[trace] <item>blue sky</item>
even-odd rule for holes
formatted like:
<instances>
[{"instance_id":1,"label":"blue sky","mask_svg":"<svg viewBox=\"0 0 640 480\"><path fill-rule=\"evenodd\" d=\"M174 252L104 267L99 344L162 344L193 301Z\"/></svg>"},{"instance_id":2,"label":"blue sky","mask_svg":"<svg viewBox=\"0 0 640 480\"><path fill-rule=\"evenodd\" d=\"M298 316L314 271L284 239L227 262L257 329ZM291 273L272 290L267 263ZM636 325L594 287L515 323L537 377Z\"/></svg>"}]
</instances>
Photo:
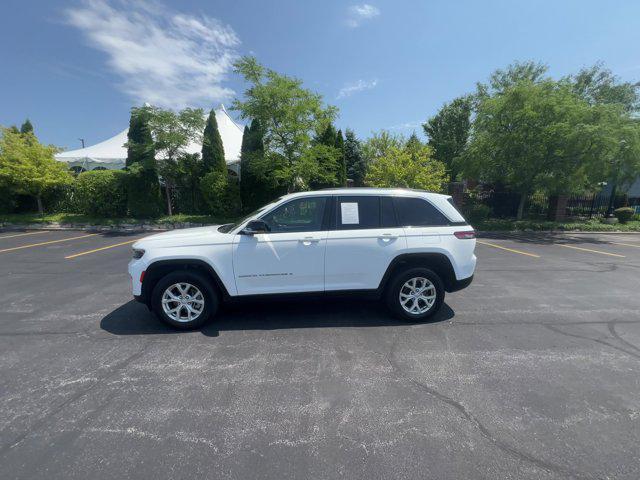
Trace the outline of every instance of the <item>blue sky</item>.
<instances>
[{"instance_id":1,"label":"blue sky","mask_svg":"<svg viewBox=\"0 0 640 480\"><path fill-rule=\"evenodd\" d=\"M243 83L229 69L235 55L253 54L264 64L280 72L301 78L306 86L321 93L327 102L340 107L339 128L352 127L361 138L382 128L401 133L421 132L420 123L435 113L444 102L471 90L494 70L517 60L531 59L548 63L551 76L563 76L601 60L624 80L640 80L639 30L640 2L576 0L534 1L417 1L387 0L359 2L319 0L199 0L134 2L98 0L3 0L0 32L0 125L19 124L29 116L42 141L69 148L78 148L80 136L92 145L113 135L127 126L130 106L146 101L171 107L226 105L243 92Z\"/></svg>"}]
</instances>

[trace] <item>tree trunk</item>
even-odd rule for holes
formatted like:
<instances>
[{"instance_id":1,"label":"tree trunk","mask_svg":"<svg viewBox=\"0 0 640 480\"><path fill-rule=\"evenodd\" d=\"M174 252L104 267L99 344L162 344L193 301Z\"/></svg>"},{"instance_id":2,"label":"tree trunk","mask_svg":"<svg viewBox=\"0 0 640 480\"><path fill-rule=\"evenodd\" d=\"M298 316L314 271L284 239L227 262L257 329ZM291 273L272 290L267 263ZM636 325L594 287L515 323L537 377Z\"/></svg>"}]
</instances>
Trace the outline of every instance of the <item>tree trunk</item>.
<instances>
[{"instance_id":1,"label":"tree trunk","mask_svg":"<svg viewBox=\"0 0 640 480\"><path fill-rule=\"evenodd\" d=\"M173 213L172 212L171 198L170 193L170 188L167 182L165 182L165 190L167 201L167 213L170 217Z\"/></svg>"},{"instance_id":2,"label":"tree trunk","mask_svg":"<svg viewBox=\"0 0 640 480\"><path fill-rule=\"evenodd\" d=\"M36 195L36 196L38 211L39 215L42 216L44 215L42 200L42 199L40 194Z\"/></svg>"},{"instance_id":3,"label":"tree trunk","mask_svg":"<svg viewBox=\"0 0 640 480\"><path fill-rule=\"evenodd\" d=\"M527 193L522 193L520 199L517 212L517 220L522 220L523 216L525 203L527 198Z\"/></svg>"}]
</instances>

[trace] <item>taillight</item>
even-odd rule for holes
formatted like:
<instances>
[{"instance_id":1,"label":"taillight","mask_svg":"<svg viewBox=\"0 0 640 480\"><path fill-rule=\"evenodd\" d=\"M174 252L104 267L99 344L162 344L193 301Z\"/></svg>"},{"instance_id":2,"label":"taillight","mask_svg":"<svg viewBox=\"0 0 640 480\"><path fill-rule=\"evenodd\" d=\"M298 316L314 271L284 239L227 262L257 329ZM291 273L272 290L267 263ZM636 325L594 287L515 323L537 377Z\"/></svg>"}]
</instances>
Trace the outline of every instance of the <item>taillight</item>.
<instances>
[{"instance_id":1,"label":"taillight","mask_svg":"<svg viewBox=\"0 0 640 480\"><path fill-rule=\"evenodd\" d=\"M145 275L146 271L142 271L140 275L140 283L144 283L143 282Z\"/></svg>"},{"instance_id":2,"label":"taillight","mask_svg":"<svg viewBox=\"0 0 640 480\"><path fill-rule=\"evenodd\" d=\"M454 235L459 239L473 239L477 236L475 236L475 231L471 230L473 231L462 231L454 232Z\"/></svg>"}]
</instances>

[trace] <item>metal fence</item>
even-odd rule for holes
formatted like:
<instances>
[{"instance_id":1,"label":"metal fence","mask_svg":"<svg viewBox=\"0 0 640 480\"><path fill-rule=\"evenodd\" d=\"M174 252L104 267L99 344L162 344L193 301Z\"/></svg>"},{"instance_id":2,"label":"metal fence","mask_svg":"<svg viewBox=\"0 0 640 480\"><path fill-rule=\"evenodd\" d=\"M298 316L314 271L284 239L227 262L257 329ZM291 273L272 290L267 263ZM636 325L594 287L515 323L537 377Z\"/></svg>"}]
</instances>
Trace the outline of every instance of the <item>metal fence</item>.
<instances>
[{"instance_id":1,"label":"metal fence","mask_svg":"<svg viewBox=\"0 0 640 480\"><path fill-rule=\"evenodd\" d=\"M491 211L490 217L501 218L509 218L516 217L520 199L520 195L514 192L496 191L477 192L472 196L466 196L465 203L480 203L487 206ZM590 195L574 195L569 197L566 206L566 216L572 218L587 219L601 217L605 215L609 206L610 196L602 194L594 194ZM525 202L524 217L531 219L543 219L547 218L551 202L549 196L537 193L529 196ZM615 209L624 206L640 206L640 197L629 197L625 194L620 194L615 197L613 205Z\"/></svg>"}]
</instances>

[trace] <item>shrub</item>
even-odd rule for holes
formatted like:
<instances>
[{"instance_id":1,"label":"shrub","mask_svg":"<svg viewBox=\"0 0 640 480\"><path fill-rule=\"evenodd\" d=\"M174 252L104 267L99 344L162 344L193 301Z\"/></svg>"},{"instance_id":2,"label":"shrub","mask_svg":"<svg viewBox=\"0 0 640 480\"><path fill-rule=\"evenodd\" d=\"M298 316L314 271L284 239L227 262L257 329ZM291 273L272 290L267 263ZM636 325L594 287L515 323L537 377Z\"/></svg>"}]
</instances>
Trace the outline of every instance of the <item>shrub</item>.
<instances>
[{"instance_id":1,"label":"shrub","mask_svg":"<svg viewBox=\"0 0 640 480\"><path fill-rule=\"evenodd\" d=\"M239 210L239 185L237 180L229 179L217 172L209 172L201 179L201 189L203 197L209 208L208 213L215 216L231 216L237 214Z\"/></svg>"},{"instance_id":2,"label":"shrub","mask_svg":"<svg viewBox=\"0 0 640 480\"><path fill-rule=\"evenodd\" d=\"M491 209L489 206L479 203L474 203L463 208L463 213L467 220L472 223L478 223L486 221L489 217L491 213Z\"/></svg>"},{"instance_id":3,"label":"shrub","mask_svg":"<svg viewBox=\"0 0 640 480\"><path fill-rule=\"evenodd\" d=\"M632 208L628 207L623 207L615 209L613 213L620 223L626 223L632 219L634 215L634 211Z\"/></svg>"},{"instance_id":4,"label":"shrub","mask_svg":"<svg viewBox=\"0 0 640 480\"><path fill-rule=\"evenodd\" d=\"M161 202L162 202L157 174L153 169L144 168L141 164L137 163L129 167L125 177L126 187L127 208L130 214L135 217L142 218L156 217L161 213Z\"/></svg>"},{"instance_id":5,"label":"shrub","mask_svg":"<svg viewBox=\"0 0 640 480\"><path fill-rule=\"evenodd\" d=\"M127 209L126 172L118 170L101 170L81 173L77 178L75 182L75 190L74 194L79 214L80 213L93 216L112 217L125 216Z\"/></svg>"},{"instance_id":6,"label":"shrub","mask_svg":"<svg viewBox=\"0 0 640 480\"><path fill-rule=\"evenodd\" d=\"M0 213L4 214L13 212L16 206L16 201L15 196L8 185L0 184Z\"/></svg>"}]
</instances>

